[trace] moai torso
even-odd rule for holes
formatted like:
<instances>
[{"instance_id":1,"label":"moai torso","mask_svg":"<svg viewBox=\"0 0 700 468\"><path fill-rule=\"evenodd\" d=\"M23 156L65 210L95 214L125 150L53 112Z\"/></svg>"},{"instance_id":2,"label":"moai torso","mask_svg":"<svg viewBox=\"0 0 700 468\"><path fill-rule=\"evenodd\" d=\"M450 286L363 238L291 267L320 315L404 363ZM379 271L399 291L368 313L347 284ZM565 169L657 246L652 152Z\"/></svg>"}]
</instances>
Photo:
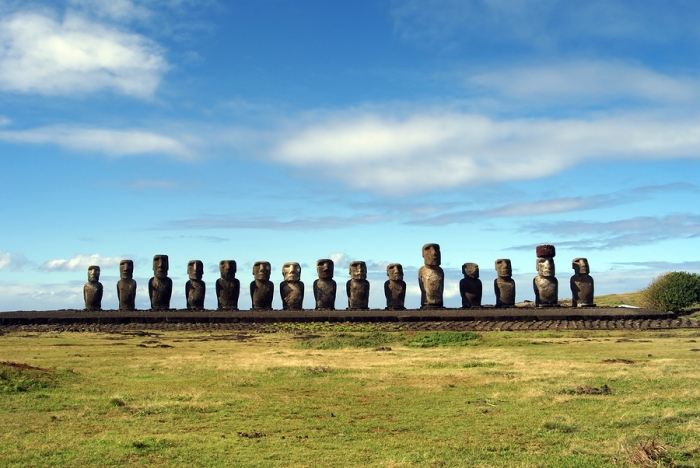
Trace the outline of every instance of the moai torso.
<instances>
[{"instance_id":1,"label":"moai torso","mask_svg":"<svg viewBox=\"0 0 700 468\"><path fill-rule=\"evenodd\" d=\"M187 301L187 308L197 310L204 308L204 304L206 288L205 282L201 280L190 279L185 285L185 289Z\"/></svg>"},{"instance_id":2,"label":"moai torso","mask_svg":"<svg viewBox=\"0 0 700 468\"><path fill-rule=\"evenodd\" d=\"M135 280L131 279L120 279L117 284L117 294L119 302L119 310L135 310L135 303L137 284Z\"/></svg>"},{"instance_id":3,"label":"moai torso","mask_svg":"<svg viewBox=\"0 0 700 468\"><path fill-rule=\"evenodd\" d=\"M85 310L101 310L101 302L103 295L103 287L101 283L97 281L90 281L84 284L84 292Z\"/></svg>"},{"instance_id":4,"label":"moai torso","mask_svg":"<svg viewBox=\"0 0 700 468\"><path fill-rule=\"evenodd\" d=\"M462 279L460 282L460 294L462 298L462 308L476 307L480 307L482 299L482 283L480 279L476 278L476 279L467 277Z\"/></svg>"},{"instance_id":5,"label":"moai torso","mask_svg":"<svg viewBox=\"0 0 700 468\"><path fill-rule=\"evenodd\" d=\"M424 266L419 269L419 285L421 292L421 308L443 308L444 279L444 273L441 267L437 266Z\"/></svg>"},{"instance_id":6,"label":"moai torso","mask_svg":"<svg viewBox=\"0 0 700 468\"><path fill-rule=\"evenodd\" d=\"M496 307L511 307L515 305L516 289L515 281L510 277L499 277L494 280L494 290L496 298Z\"/></svg>"},{"instance_id":7,"label":"moai torso","mask_svg":"<svg viewBox=\"0 0 700 468\"><path fill-rule=\"evenodd\" d=\"M368 305L370 284L366 279L350 279L346 284L346 290L348 298L348 309L368 309Z\"/></svg>"},{"instance_id":8,"label":"moai torso","mask_svg":"<svg viewBox=\"0 0 700 468\"><path fill-rule=\"evenodd\" d=\"M152 277L149 282L149 294L151 302L151 308L154 310L166 310L170 308L170 301L172 294L172 280L168 277L162 278Z\"/></svg>"},{"instance_id":9,"label":"moai torso","mask_svg":"<svg viewBox=\"0 0 700 468\"><path fill-rule=\"evenodd\" d=\"M395 281L393 280L387 280L384 284L384 288L386 300L386 310L405 310L406 283L402 280Z\"/></svg>"},{"instance_id":10,"label":"moai torso","mask_svg":"<svg viewBox=\"0 0 700 468\"><path fill-rule=\"evenodd\" d=\"M558 306L558 280L553 277L544 277L538 276L533 279L533 286L535 294L535 302L536 306Z\"/></svg>"},{"instance_id":11,"label":"moai torso","mask_svg":"<svg viewBox=\"0 0 700 468\"><path fill-rule=\"evenodd\" d=\"M238 303L240 292L240 281L236 278L231 279L219 278L216 283L216 290L218 305L218 309L223 310L238 310Z\"/></svg>"},{"instance_id":12,"label":"moai torso","mask_svg":"<svg viewBox=\"0 0 700 468\"><path fill-rule=\"evenodd\" d=\"M572 261L572 268L576 271L570 280L570 286L572 294L572 307L595 307L594 298L594 283L593 279L589 274L589 267L587 259L583 258L577 258Z\"/></svg>"},{"instance_id":13,"label":"moai torso","mask_svg":"<svg viewBox=\"0 0 700 468\"><path fill-rule=\"evenodd\" d=\"M300 281L284 281L280 283L280 293L282 297L283 307L284 310L303 310L304 288L304 283Z\"/></svg>"},{"instance_id":14,"label":"moai torso","mask_svg":"<svg viewBox=\"0 0 700 468\"><path fill-rule=\"evenodd\" d=\"M261 310L268 310L272 309L272 304L274 293L274 284L270 281L256 280L250 283L250 289L252 304L252 309Z\"/></svg>"},{"instance_id":15,"label":"moai torso","mask_svg":"<svg viewBox=\"0 0 700 468\"><path fill-rule=\"evenodd\" d=\"M331 279L316 279L313 284L313 290L316 303L316 309L324 309L335 310L336 289L337 287L335 281Z\"/></svg>"}]
</instances>

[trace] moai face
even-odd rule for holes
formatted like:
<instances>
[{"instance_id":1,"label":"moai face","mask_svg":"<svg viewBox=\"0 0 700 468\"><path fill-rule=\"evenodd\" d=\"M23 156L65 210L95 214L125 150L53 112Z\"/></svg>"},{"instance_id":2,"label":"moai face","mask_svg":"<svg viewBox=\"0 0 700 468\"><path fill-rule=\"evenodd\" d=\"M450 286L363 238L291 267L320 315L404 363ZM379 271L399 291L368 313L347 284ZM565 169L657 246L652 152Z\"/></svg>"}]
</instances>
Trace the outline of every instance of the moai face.
<instances>
[{"instance_id":1,"label":"moai face","mask_svg":"<svg viewBox=\"0 0 700 468\"><path fill-rule=\"evenodd\" d=\"M187 272L190 280L201 280L203 275L203 263L198 260L192 260L188 262Z\"/></svg>"},{"instance_id":2,"label":"moai face","mask_svg":"<svg viewBox=\"0 0 700 468\"><path fill-rule=\"evenodd\" d=\"M332 279L334 272L334 262L329 259L322 259L318 260L316 265L319 279Z\"/></svg>"},{"instance_id":3,"label":"moai face","mask_svg":"<svg viewBox=\"0 0 700 468\"><path fill-rule=\"evenodd\" d=\"M300 280L301 270L299 263L295 262L288 262L283 265L282 272L285 281L290 282L295 282Z\"/></svg>"},{"instance_id":4,"label":"moai face","mask_svg":"<svg viewBox=\"0 0 700 468\"><path fill-rule=\"evenodd\" d=\"M220 276L225 279L234 279L237 269L237 263L233 260L223 260L219 262Z\"/></svg>"},{"instance_id":5,"label":"moai face","mask_svg":"<svg viewBox=\"0 0 700 468\"><path fill-rule=\"evenodd\" d=\"M440 246L434 243L425 244L422 248L422 255L424 259L424 264L427 266L439 266L441 263L441 257Z\"/></svg>"},{"instance_id":6,"label":"moai face","mask_svg":"<svg viewBox=\"0 0 700 468\"><path fill-rule=\"evenodd\" d=\"M512 277L512 272L511 261L508 259L498 259L495 263L495 268L499 277Z\"/></svg>"},{"instance_id":7,"label":"moai face","mask_svg":"<svg viewBox=\"0 0 700 468\"><path fill-rule=\"evenodd\" d=\"M538 259L537 264L537 268L539 276L546 277L551 277L555 276L555 268L553 259L549 258L541 258L543 259Z\"/></svg>"},{"instance_id":8,"label":"moai face","mask_svg":"<svg viewBox=\"0 0 700 468\"><path fill-rule=\"evenodd\" d=\"M362 261L352 261L349 266L349 273L352 279L365 280L367 276L367 270L366 263Z\"/></svg>"},{"instance_id":9,"label":"moai face","mask_svg":"<svg viewBox=\"0 0 700 468\"><path fill-rule=\"evenodd\" d=\"M269 281L271 273L271 263L264 261L259 261L254 263L253 268L253 273L255 280L262 281Z\"/></svg>"},{"instance_id":10,"label":"moai face","mask_svg":"<svg viewBox=\"0 0 700 468\"><path fill-rule=\"evenodd\" d=\"M465 277L468 277L474 279L478 279L479 277L479 268L478 264L474 263L464 263L462 269L463 273Z\"/></svg>"},{"instance_id":11,"label":"moai face","mask_svg":"<svg viewBox=\"0 0 700 468\"><path fill-rule=\"evenodd\" d=\"M590 273L589 266L588 262L586 258L575 258L572 263L572 267L575 271L576 274L586 275Z\"/></svg>"},{"instance_id":12,"label":"moai face","mask_svg":"<svg viewBox=\"0 0 700 468\"><path fill-rule=\"evenodd\" d=\"M133 279L133 270L134 268L132 260L122 260L119 265L120 275L120 279Z\"/></svg>"},{"instance_id":13,"label":"moai face","mask_svg":"<svg viewBox=\"0 0 700 468\"><path fill-rule=\"evenodd\" d=\"M404 277L402 265L395 263L387 266L387 275L391 281L402 281Z\"/></svg>"},{"instance_id":14,"label":"moai face","mask_svg":"<svg viewBox=\"0 0 700 468\"><path fill-rule=\"evenodd\" d=\"M88 281L91 282L95 282L99 281L100 273L100 267L98 266L93 266L95 265L88 267Z\"/></svg>"},{"instance_id":15,"label":"moai face","mask_svg":"<svg viewBox=\"0 0 700 468\"><path fill-rule=\"evenodd\" d=\"M155 278L163 279L167 277L169 266L168 255L155 255L153 259L153 269Z\"/></svg>"}]
</instances>

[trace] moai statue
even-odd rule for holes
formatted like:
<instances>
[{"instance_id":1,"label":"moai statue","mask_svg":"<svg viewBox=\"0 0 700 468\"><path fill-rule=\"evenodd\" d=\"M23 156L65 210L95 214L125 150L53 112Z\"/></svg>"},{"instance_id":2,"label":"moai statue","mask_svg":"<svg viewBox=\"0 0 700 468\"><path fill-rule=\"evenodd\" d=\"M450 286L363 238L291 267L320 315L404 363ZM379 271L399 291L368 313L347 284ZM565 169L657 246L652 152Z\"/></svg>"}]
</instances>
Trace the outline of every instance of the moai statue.
<instances>
[{"instance_id":1,"label":"moai statue","mask_svg":"<svg viewBox=\"0 0 700 468\"><path fill-rule=\"evenodd\" d=\"M238 302L240 291L240 281L235 276L237 270L237 266L235 260L223 260L219 262L220 277L216 282L216 291L218 306L218 310L238 310Z\"/></svg>"},{"instance_id":2,"label":"moai statue","mask_svg":"<svg viewBox=\"0 0 700 468\"><path fill-rule=\"evenodd\" d=\"M137 284L135 280L133 280L133 270L134 268L132 260L121 260L119 265L120 275L120 279L117 284L117 294L120 310L135 310L135 303Z\"/></svg>"},{"instance_id":3,"label":"moai statue","mask_svg":"<svg viewBox=\"0 0 700 468\"><path fill-rule=\"evenodd\" d=\"M252 303L251 310L271 310L274 292L274 283L270 282L271 268L270 263L265 261L256 261L253 266L253 275L255 279L250 285L250 291Z\"/></svg>"},{"instance_id":4,"label":"moai statue","mask_svg":"<svg viewBox=\"0 0 700 468\"><path fill-rule=\"evenodd\" d=\"M103 295L103 286L99 281L100 271L100 267L94 265L88 267L88 281L84 286L84 294L85 310L101 310L101 302Z\"/></svg>"},{"instance_id":5,"label":"moai statue","mask_svg":"<svg viewBox=\"0 0 700 468\"><path fill-rule=\"evenodd\" d=\"M533 280L533 287L535 295L535 305L538 307L558 307L558 281L555 277L555 267L554 262L555 250L554 246L547 244L537 246L536 251L537 257L536 266L538 274Z\"/></svg>"},{"instance_id":6,"label":"moai statue","mask_svg":"<svg viewBox=\"0 0 700 468\"><path fill-rule=\"evenodd\" d=\"M153 266L154 276L149 281L149 295L151 303L151 309L156 310L168 310L170 307L170 303L172 292L172 280L167 276L169 267L168 255L155 255L153 259Z\"/></svg>"},{"instance_id":7,"label":"moai statue","mask_svg":"<svg viewBox=\"0 0 700 468\"><path fill-rule=\"evenodd\" d=\"M336 283L333 279L334 267L334 262L329 259L319 259L316 264L318 275L318 279L314 281L313 286L314 297L316 302L316 310L335 310L336 288Z\"/></svg>"},{"instance_id":8,"label":"moai statue","mask_svg":"<svg viewBox=\"0 0 700 468\"><path fill-rule=\"evenodd\" d=\"M482 283L479 277L479 266L475 263L463 263L462 270L464 277L460 282L460 294L462 298L462 308L481 307L482 295Z\"/></svg>"},{"instance_id":9,"label":"moai statue","mask_svg":"<svg viewBox=\"0 0 700 468\"><path fill-rule=\"evenodd\" d=\"M284 281L280 283L280 293L282 298L283 310L303 310L304 288L304 283L300 281L301 268L298 262L288 262L283 265L282 270Z\"/></svg>"},{"instance_id":10,"label":"moai statue","mask_svg":"<svg viewBox=\"0 0 700 468\"><path fill-rule=\"evenodd\" d=\"M367 276L367 270L366 263L362 261L352 261L349 266L349 273L352 278L346 282L346 290L348 298L348 310L364 310L369 308L368 303L369 299L370 285L366 278Z\"/></svg>"},{"instance_id":11,"label":"moai statue","mask_svg":"<svg viewBox=\"0 0 700 468\"><path fill-rule=\"evenodd\" d=\"M424 265L419 269L418 276L419 285L421 292L421 309L428 309L443 308L444 276L444 272L440 266L441 262L441 258L440 245L433 243L429 243L422 246L422 254L424 261Z\"/></svg>"},{"instance_id":12,"label":"moai statue","mask_svg":"<svg viewBox=\"0 0 700 468\"><path fill-rule=\"evenodd\" d=\"M570 285L572 293L572 307L595 307L594 298L594 280L589 274L590 271L588 262L586 258L575 258L572 262L572 267L575 273L570 280Z\"/></svg>"},{"instance_id":13,"label":"moai statue","mask_svg":"<svg viewBox=\"0 0 700 468\"><path fill-rule=\"evenodd\" d=\"M497 273L497 277L494 281L494 289L496 298L496 302L495 306L499 308L514 307L515 303L516 289L514 280L512 278L512 270L511 261L508 259L499 259L495 261L495 268Z\"/></svg>"},{"instance_id":14,"label":"moai statue","mask_svg":"<svg viewBox=\"0 0 700 468\"><path fill-rule=\"evenodd\" d=\"M202 281L203 269L203 263L198 260L192 260L188 262L187 272L189 280L185 285L185 290L187 302L187 309L194 310L199 310L204 309L204 304L206 289L205 282Z\"/></svg>"},{"instance_id":15,"label":"moai statue","mask_svg":"<svg viewBox=\"0 0 700 468\"><path fill-rule=\"evenodd\" d=\"M405 310L404 301L405 303L406 289L406 284L403 280L404 277L402 265L397 263L394 263L387 266L386 272L389 279L384 284L384 289L387 305L385 310Z\"/></svg>"}]
</instances>

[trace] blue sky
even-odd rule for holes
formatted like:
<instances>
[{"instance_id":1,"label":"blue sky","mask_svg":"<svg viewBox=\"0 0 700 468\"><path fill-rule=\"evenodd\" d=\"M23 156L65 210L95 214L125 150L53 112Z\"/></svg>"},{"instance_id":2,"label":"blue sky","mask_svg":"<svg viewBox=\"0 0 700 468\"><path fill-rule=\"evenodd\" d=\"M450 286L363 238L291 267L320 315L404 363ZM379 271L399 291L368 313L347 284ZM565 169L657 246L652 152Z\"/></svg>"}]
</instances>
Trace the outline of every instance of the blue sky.
<instances>
[{"instance_id":1,"label":"blue sky","mask_svg":"<svg viewBox=\"0 0 700 468\"><path fill-rule=\"evenodd\" d=\"M494 260L511 258L519 300L532 299L536 244L556 244L560 297L567 297L572 258L588 257L598 294L635 291L666 270L700 271L700 111L700 29L700 3L692 1L435 0L323 1L66 0L62 1L0 1L0 216L0 310L35 310L80 307L89 264L102 266L103 308L115 308L119 259L134 259L138 308L148 308L147 288L153 254L169 254L174 288L172 306L183 308L187 260L203 260L208 291L205 306L215 309L219 259L236 259L242 286L240 308L249 308L253 261L270 260L273 280L279 284L283 262L299 261L307 290L305 306L311 308L316 259L336 259L336 281L345 284L349 260L366 260L372 285L369 305L382 308L386 264L403 263L409 290L407 306L418 307L417 273L423 243L439 242L446 276L446 305L459 306L458 287L463 262L480 264L485 303L493 304ZM344 307L347 299L340 292L336 307Z\"/></svg>"}]
</instances>

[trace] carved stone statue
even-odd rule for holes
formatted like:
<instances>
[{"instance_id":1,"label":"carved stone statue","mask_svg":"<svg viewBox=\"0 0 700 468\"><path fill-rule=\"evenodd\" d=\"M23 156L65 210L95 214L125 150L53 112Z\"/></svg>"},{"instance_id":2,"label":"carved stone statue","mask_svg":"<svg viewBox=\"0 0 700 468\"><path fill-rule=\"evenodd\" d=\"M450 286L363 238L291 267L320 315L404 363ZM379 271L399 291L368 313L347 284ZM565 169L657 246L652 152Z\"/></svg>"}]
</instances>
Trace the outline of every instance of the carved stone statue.
<instances>
[{"instance_id":1,"label":"carved stone statue","mask_svg":"<svg viewBox=\"0 0 700 468\"><path fill-rule=\"evenodd\" d=\"M364 310L369 308L368 304L370 288L370 283L366 280L367 274L367 270L366 263L362 261L352 261L349 266L349 271L351 278L346 284L346 290L348 298L348 309L353 310Z\"/></svg>"},{"instance_id":2,"label":"carved stone statue","mask_svg":"<svg viewBox=\"0 0 700 468\"><path fill-rule=\"evenodd\" d=\"M250 291L252 303L252 310L271 310L274 292L274 283L270 282L271 268L270 263L265 261L256 261L253 266L253 275L255 279L250 285Z\"/></svg>"},{"instance_id":3,"label":"carved stone statue","mask_svg":"<svg viewBox=\"0 0 700 468\"><path fill-rule=\"evenodd\" d=\"M206 289L205 282L202 281L203 269L203 263L198 260L192 260L188 262L187 273L188 271L189 280L185 285L185 290L187 301L187 308L193 310L199 310L204 309L204 304Z\"/></svg>"},{"instance_id":4,"label":"carved stone statue","mask_svg":"<svg viewBox=\"0 0 700 468\"><path fill-rule=\"evenodd\" d=\"M389 279L384 284L384 289L387 305L385 310L404 310L405 306L406 284L403 280L404 277L402 265L397 263L394 263L387 266L386 272Z\"/></svg>"},{"instance_id":5,"label":"carved stone statue","mask_svg":"<svg viewBox=\"0 0 700 468\"><path fill-rule=\"evenodd\" d=\"M421 309L426 309L443 308L444 276L444 272L440 266L441 262L441 258L440 245L433 243L429 243L422 246L422 254L424 261L424 265L419 269L418 276L419 285L421 292Z\"/></svg>"},{"instance_id":6,"label":"carved stone statue","mask_svg":"<svg viewBox=\"0 0 700 468\"><path fill-rule=\"evenodd\" d=\"M218 306L218 310L238 310L238 302L240 291L240 281L235 276L237 270L237 266L235 260L223 260L219 262L220 276L216 283L216 291Z\"/></svg>"},{"instance_id":7,"label":"carved stone statue","mask_svg":"<svg viewBox=\"0 0 700 468\"><path fill-rule=\"evenodd\" d=\"M156 310L168 310L170 307L170 301L172 293L172 280L167 276L169 267L168 255L155 255L153 259L153 266L154 276L149 281L149 295L151 303L151 309Z\"/></svg>"},{"instance_id":8,"label":"carved stone statue","mask_svg":"<svg viewBox=\"0 0 700 468\"><path fill-rule=\"evenodd\" d=\"M514 307L516 291L515 282L512 278L512 270L511 261L508 259L498 259L495 263L495 268L497 273L497 277L494 281L494 288L496 299L496 307L502 308L507 307Z\"/></svg>"},{"instance_id":9,"label":"carved stone statue","mask_svg":"<svg viewBox=\"0 0 700 468\"><path fill-rule=\"evenodd\" d=\"M482 283L479 277L479 266L475 263L463 263L462 270L464 277L460 282L460 294L462 298L462 308L480 307L482 299Z\"/></svg>"},{"instance_id":10,"label":"carved stone statue","mask_svg":"<svg viewBox=\"0 0 700 468\"><path fill-rule=\"evenodd\" d=\"M135 310L135 303L137 284L135 280L133 280L133 270L134 268L132 260L121 260L119 265L120 275L120 279L117 284L117 294L120 310Z\"/></svg>"},{"instance_id":11,"label":"carved stone statue","mask_svg":"<svg viewBox=\"0 0 700 468\"><path fill-rule=\"evenodd\" d=\"M538 307L558 307L558 281L555 277L555 268L554 261L555 251L554 246L548 244L544 244L537 247L537 257L536 266L538 274L533 280L533 287L535 295L535 305Z\"/></svg>"},{"instance_id":12,"label":"carved stone statue","mask_svg":"<svg viewBox=\"0 0 700 468\"><path fill-rule=\"evenodd\" d=\"M99 281L100 271L100 267L93 265L88 268L88 281L84 286L84 294L85 310L101 310L101 302L103 295L103 286Z\"/></svg>"},{"instance_id":13,"label":"carved stone statue","mask_svg":"<svg viewBox=\"0 0 700 468\"><path fill-rule=\"evenodd\" d=\"M570 285L572 293L572 307L595 307L594 298L594 283L593 279L589 274L589 265L586 258L577 258L572 261L572 267L575 273L570 280Z\"/></svg>"},{"instance_id":14,"label":"carved stone statue","mask_svg":"<svg viewBox=\"0 0 700 468\"><path fill-rule=\"evenodd\" d=\"M318 279L314 281L313 286L314 297L316 302L316 310L335 310L336 289L337 289L336 283L333 279L334 267L334 262L329 259L319 259L316 264L318 275Z\"/></svg>"},{"instance_id":15,"label":"carved stone statue","mask_svg":"<svg viewBox=\"0 0 700 468\"><path fill-rule=\"evenodd\" d=\"M284 279L284 281L280 283L280 293L282 298L283 310L303 310L304 288L304 283L300 281L301 268L298 262L288 262L283 265L282 272Z\"/></svg>"}]
</instances>

